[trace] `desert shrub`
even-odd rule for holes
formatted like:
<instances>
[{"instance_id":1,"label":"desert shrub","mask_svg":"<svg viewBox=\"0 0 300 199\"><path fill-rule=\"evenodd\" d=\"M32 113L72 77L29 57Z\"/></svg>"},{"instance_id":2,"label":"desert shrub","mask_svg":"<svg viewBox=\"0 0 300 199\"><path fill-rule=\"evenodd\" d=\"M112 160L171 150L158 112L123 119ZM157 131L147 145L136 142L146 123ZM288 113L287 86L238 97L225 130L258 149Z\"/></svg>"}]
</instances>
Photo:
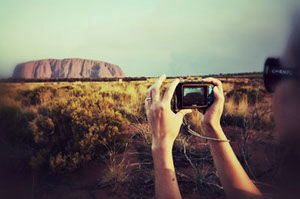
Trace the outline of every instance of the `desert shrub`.
<instances>
[{"instance_id":1,"label":"desert shrub","mask_svg":"<svg viewBox=\"0 0 300 199\"><path fill-rule=\"evenodd\" d=\"M201 122L203 119L203 114L201 113L197 110L192 110L194 111L190 114L187 114L185 118L191 126L190 127L194 130L200 133L201 131L203 134L204 130L202 126L201 123ZM183 133L186 133L186 131L183 131Z\"/></svg>"},{"instance_id":2,"label":"desert shrub","mask_svg":"<svg viewBox=\"0 0 300 199\"><path fill-rule=\"evenodd\" d=\"M56 91L57 90L53 88L48 86L40 86L42 87L38 87L33 90L23 90L19 91L19 95L16 98L16 99L21 101L23 105L29 106L32 105L32 106L41 104L42 102L50 100L53 95L55 95Z\"/></svg>"},{"instance_id":3,"label":"desert shrub","mask_svg":"<svg viewBox=\"0 0 300 199\"><path fill-rule=\"evenodd\" d=\"M117 93L93 92L96 90L90 88L82 89L81 87L71 88L65 86L60 89L55 89L51 87L39 87L32 89L19 90L14 98L7 101L16 101L15 105L6 106L2 106L0 110L1 128L4 132L2 138L6 140L9 145L32 149L27 154L25 162L35 169L49 169L54 172L71 171L86 164L91 161L102 161L107 156L107 152L113 148L120 152L125 147L128 137L126 130L129 124L130 118L135 118L130 109L121 108L121 103L131 98L123 93L117 97Z\"/></svg>"},{"instance_id":4,"label":"desert shrub","mask_svg":"<svg viewBox=\"0 0 300 199\"><path fill-rule=\"evenodd\" d=\"M34 140L39 149L37 153L31 158L31 165L35 168L49 167L53 172L67 171L71 171L93 160L102 160L111 147L120 148L124 147L126 143L127 135L125 131L128 124L128 120L122 116L120 112L114 108L114 104L106 100L94 102L92 98L78 97L68 101L55 102L51 105L46 107L41 107L38 111L38 115L31 124L32 131Z\"/></svg>"},{"instance_id":5,"label":"desert shrub","mask_svg":"<svg viewBox=\"0 0 300 199\"><path fill-rule=\"evenodd\" d=\"M232 126L241 128L246 129L250 129L266 131L272 130L274 127L274 123L272 119L271 112L271 108L269 103L264 100L265 96L265 91L261 90L262 89L256 90L252 89L241 88L239 89L233 90L226 94L227 98L223 115L221 119L221 124L224 126Z\"/></svg>"},{"instance_id":6,"label":"desert shrub","mask_svg":"<svg viewBox=\"0 0 300 199\"><path fill-rule=\"evenodd\" d=\"M216 196L216 195L220 197L220 196L224 196L224 192L223 187L222 187L215 170L214 170L212 166L200 165L198 165L197 170L198 168L198 172L196 173L194 181L196 186L195 189L200 192L204 192L208 195Z\"/></svg>"},{"instance_id":7,"label":"desert shrub","mask_svg":"<svg viewBox=\"0 0 300 199\"><path fill-rule=\"evenodd\" d=\"M98 185L102 187L110 187L112 191L112 192L116 192L120 187L129 181L128 165L125 161L125 157L121 158L121 160L118 160L117 153L114 151L110 151L108 160L106 162L107 167L101 180Z\"/></svg>"},{"instance_id":8,"label":"desert shrub","mask_svg":"<svg viewBox=\"0 0 300 199\"><path fill-rule=\"evenodd\" d=\"M265 93L263 90L257 90L251 89L241 88L239 89L235 89L227 93L226 97L229 98L233 98L236 104L237 104L244 98L242 97L247 97L248 103L251 106L256 105L254 104L259 103L264 99Z\"/></svg>"},{"instance_id":9,"label":"desert shrub","mask_svg":"<svg viewBox=\"0 0 300 199\"><path fill-rule=\"evenodd\" d=\"M235 115L223 114L221 120L221 125L224 126L234 126L238 127L243 128L247 127L247 123L246 122L245 117L239 115Z\"/></svg>"},{"instance_id":10,"label":"desert shrub","mask_svg":"<svg viewBox=\"0 0 300 199\"><path fill-rule=\"evenodd\" d=\"M130 173L130 178L128 191L130 196L130 198L146 198L144 197L153 198L154 196L155 191L154 188L154 172L153 168L149 169L145 168L136 168L138 169L133 169Z\"/></svg>"},{"instance_id":11,"label":"desert shrub","mask_svg":"<svg viewBox=\"0 0 300 199\"><path fill-rule=\"evenodd\" d=\"M272 130L274 127L274 123L271 119L271 121L267 121L262 118L261 117L261 116L253 114L253 115L250 114L246 116L240 115L223 114L221 120L221 125L224 126L232 126L241 128L246 129L252 129L260 131L263 130Z\"/></svg>"}]
</instances>

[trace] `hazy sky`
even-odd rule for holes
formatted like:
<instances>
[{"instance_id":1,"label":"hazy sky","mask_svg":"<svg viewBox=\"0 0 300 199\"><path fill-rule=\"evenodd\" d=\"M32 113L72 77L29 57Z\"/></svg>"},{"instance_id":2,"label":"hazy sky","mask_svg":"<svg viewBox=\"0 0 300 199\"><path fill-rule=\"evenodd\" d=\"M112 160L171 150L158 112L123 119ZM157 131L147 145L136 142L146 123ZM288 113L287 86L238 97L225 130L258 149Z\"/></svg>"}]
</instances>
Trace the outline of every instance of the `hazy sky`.
<instances>
[{"instance_id":1,"label":"hazy sky","mask_svg":"<svg viewBox=\"0 0 300 199\"><path fill-rule=\"evenodd\" d=\"M266 56L279 54L283 49L287 31L290 9L297 0L141 0L0 0L0 74L8 75L12 73L15 64L31 60L47 58L71 58L76 57L90 59L101 60L120 65L128 76L156 76L163 73L170 75L196 75L218 73L260 71Z\"/></svg>"}]
</instances>

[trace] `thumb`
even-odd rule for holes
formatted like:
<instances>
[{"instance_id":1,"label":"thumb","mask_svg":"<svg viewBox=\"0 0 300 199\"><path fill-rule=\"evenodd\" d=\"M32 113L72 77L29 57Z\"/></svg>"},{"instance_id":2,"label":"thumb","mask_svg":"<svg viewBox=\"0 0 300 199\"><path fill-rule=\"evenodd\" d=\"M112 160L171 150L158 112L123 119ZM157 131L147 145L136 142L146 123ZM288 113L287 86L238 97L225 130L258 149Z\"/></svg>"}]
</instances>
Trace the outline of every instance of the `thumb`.
<instances>
[{"instance_id":1,"label":"thumb","mask_svg":"<svg viewBox=\"0 0 300 199\"><path fill-rule=\"evenodd\" d=\"M190 109L182 109L184 110L180 110L177 114L183 115L182 116L183 118L186 114L191 113L192 113L192 110Z\"/></svg>"}]
</instances>

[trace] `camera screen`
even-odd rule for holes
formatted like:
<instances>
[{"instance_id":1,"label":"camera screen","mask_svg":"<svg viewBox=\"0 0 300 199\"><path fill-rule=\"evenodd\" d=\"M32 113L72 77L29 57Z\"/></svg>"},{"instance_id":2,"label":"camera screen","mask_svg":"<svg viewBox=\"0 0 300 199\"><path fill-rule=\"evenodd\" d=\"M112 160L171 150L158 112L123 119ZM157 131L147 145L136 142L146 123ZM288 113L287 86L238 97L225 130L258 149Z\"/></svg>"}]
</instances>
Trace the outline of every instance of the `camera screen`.
<instances>
[{"instance_id":1,"label":"camera screen","mask_svg":"<svg viewBox=\"0 0 300 199\"><path fill-rule=\"evenodd\" d=\"M183 106L202 106L207 104L206 87L192 86L187 86L183 87L183 98L182 103L183 101Z\"/></svg>"}]
</instances>

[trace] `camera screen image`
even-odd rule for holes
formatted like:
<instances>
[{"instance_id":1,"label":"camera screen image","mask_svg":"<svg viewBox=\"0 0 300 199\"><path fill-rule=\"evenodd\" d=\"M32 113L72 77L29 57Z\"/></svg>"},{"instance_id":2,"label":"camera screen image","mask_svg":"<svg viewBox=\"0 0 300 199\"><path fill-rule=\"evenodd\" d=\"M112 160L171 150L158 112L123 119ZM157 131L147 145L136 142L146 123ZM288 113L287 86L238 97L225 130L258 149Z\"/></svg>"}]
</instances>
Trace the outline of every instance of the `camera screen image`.
<instances>
[{"instance_id":1,"label":"camera screen image","mask_svg":"<svg viewBox=\"0 0 300 199\"><path fill-rule=\"evenodd\" d=\"M206 87L195 87L188 86L190 87L184 87L183 90L183 97L182 101L184 106L202 106L207 104Z\"/></svg>"}]
</instances>

